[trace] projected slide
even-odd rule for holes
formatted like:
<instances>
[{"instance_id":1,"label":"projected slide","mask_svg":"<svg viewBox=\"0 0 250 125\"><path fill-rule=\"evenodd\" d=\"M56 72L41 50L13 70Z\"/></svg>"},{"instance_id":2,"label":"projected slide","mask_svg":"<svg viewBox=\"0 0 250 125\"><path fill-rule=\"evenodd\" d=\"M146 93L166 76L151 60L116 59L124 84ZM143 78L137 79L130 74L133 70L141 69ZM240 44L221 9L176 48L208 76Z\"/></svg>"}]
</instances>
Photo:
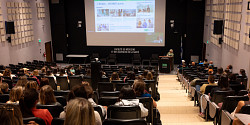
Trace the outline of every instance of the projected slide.
<instances>
[{"instance_id":1,"label":"projected slide","mask_svg":"<svg viewBox=\"0 0 250 125\"><path fill-rule=\"evenodd\" d=\"M85 0L85 10L86 30L86 34L87 46L165 46L165 30L166 4L166 0Z\"/></svg>"},{"instance_id":2,"label":"projected slide","mask_svg":"<svg viewBox=\"0 0 250 125\"><path fill-rule=\"evenodd\" d=\"M145 1L137 0L119 0L115 1L95 0L94 4L95 6L95 27L96 25L95 31L98 32L154 32L155 9L155 0L149 0Z\"/></svg>"}]
</instances>

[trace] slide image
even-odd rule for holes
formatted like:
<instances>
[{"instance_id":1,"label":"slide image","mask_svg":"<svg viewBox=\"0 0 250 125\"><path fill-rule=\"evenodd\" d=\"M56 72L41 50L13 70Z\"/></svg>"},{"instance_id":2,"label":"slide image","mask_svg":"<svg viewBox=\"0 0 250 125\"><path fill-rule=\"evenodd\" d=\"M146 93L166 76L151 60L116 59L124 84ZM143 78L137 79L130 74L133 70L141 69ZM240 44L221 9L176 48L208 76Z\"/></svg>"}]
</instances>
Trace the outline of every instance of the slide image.
<instances>
[{"instance_id":1,"label":"slide image","mask_svg":"<svg viewBox=\"0 0 250 125\"><path fill-rule=\"evenodd\" d=\"M109 15L109 9L97 9L97 17L108 17Z\"/></svg>"},{"instance_id":2,"label":"slide image","mask_svg":"<svg viewBox=\"0 0 250 125\"><path fill-rule=\"evenodd\" d=\"M138 3L137 8L138 11L136 12L141 13L153 13L154 12L152 4L140 3Z\"/></svg>"},{"instance_id":3,"label":"slide image","mask_svg":"<svg viewBox=\"0 0 250 125\"><path fill-rule=\"evenodd\" d=\"M126 17L136 17L136 9L124 9L123 12L123 16Z\"/></svg>"},{"instance_id":4,"label":"slide image","mask_svg":"<svg viewBox=\"0 0 250 125\"><path fill-rule=\"evenodd\" d=\"M122 17L123 10L121 9L110 9L110 16L113 17Z\"/></svg>"},{"instance_id":5,"label":"slide image","mask_svg":"<svg viewBox=\"0 0 250 125\"><path fill-rule=\"evenodd\" d=\"M153 28L154 27L153 18L145 19L147 18L142 19L144 18L137 18L137 25L136 23L137 28Z\"/></svg>"},{"instance_id":6,"label":"slide image","mask_svg":"<svg viewBox=\"0 0 250 125\"><path fill-rule=\"evenodd\" d=\"M109 24L97 24L97 31L109 31Z\"/></svg>"}]
</instances>

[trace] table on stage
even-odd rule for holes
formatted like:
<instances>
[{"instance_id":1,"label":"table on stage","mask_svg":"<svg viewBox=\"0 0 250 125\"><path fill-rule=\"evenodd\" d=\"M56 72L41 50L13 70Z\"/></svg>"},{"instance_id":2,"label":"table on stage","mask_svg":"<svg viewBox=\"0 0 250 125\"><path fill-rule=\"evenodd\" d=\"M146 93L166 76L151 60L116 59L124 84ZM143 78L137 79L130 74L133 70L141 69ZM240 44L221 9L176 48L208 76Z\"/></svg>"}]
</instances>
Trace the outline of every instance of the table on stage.
<instances>
[{"instance_id":1,"label":"table on stage","mask_svg":"<svg viewBox=\"0 0 250 125\"><path fill-rule=\"evenodd\" d=\"M173 58L174 57L164 56L159 56L159 71L162 73L169 73L173 70L172 68L173 62L172 64Z\"/></svg>"},{"instance_id":2,"label":"table on stage","mask_svg":"<svg viewBox=\"0 0 250 125\"><path fill-rule=\"evenodd\" d=\"M88 55L78 55L74 54L70 54L65 56L67 57L65 58L69 58L68 64L69 62L70 64L70 60L73 58L84 58L84 65L86 62L86 57L87 59Z\"/></svg>"},{"instance_id":3,"label":"table on stage","mask_svg":"<svg viewBox=\"0 0 250 125\"><path fill-rule=\"evenodd\" d=\"M245 125L248 125L250 122L250 115L248 114L246 114L236 113L235 116L236 117Z\"/></svg>"}]
</instances>

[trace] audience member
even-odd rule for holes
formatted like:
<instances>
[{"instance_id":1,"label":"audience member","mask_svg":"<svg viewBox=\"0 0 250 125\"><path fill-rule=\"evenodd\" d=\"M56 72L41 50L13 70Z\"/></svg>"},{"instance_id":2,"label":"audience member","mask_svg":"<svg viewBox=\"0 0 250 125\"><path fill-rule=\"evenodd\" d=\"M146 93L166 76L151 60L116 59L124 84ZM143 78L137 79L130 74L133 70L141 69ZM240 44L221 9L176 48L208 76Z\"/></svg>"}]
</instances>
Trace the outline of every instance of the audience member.
<instances>
[{"instance_id":1,"label":"audience member","mask_svg":"<svg viewBox=\"0 0 250 125\"><path fill-rule=\"evenodd\" d=\"M137 97L152 97L151 95L151 94L148 93L145 89L145 83L141 81L138 81L136 80L133 85L133 90L134 90ZM157 107L157 105L153 98L152 98L153 100L153 106L156 107Z\"/></svg>"},{"instance_id":2,"label":"audience member","mask_svg":"<svg viewBox=\"0 0 250 125\"><path fill-rule=\"evenodd\" d=\"M3 73L3 76L8 77L10 77L12 79L13 74L12 76L11 71L9 68L6 68Z\"/></svg>"},{"instance_id":3,"label":"audience member","mask_svg":"<svg viewBox=\"0 0 250 125\"><path fill-rule=\"evenodd\" d=\"M200 87L200 91L203 95L205 92L206 86L210 85L217 86L217 83L215 83L214 78L214 76L213 75L209 75L208 80L208 84L204 84ZM196 89L197 91L197 88Z\"/></svg>"},{"instance_id":4,"label":"audience member","mask_svg":"<svg viewBox=\"0 0 250 125\"><path fill-rule=\"evenodd\" d=\"M20 100L23 94L23 87L21 86L15 86L15 87L11 89L9 97L9 101L5 102L8 103L14 103L19 104L19 100Z\"/></svg>"},{"instance_id":5,"label":"audience member","mask_svg":"<svg viewBox=\"0 0 250 125\"><path fill-rule=\"evenodd\" d=\"M40 81L37 76L39 76L39 72L36 68L33 72L32 76L33 75L32 79L33 78L35 78L38 84L39 85L40 85Z\"/></svg>"},{"instance_id":6,"label":"audience member","mask_svg":"<svg viewBox=\"0 0 250 125\"><path fill-rule=\"evenodd\" d=\"M14 105L1 105L0 108L0 122L1 122L0 124L3 125L23 125L22 113L21 112L18 106Z\"/></svg>"},{"instance_id":7,"label":"audience member","mask_svg":"<svg viewBox=\"0 0 250 125\"><path fill-rule=\"evenodd\" d=\"M43 86L40 90L40 94L39 98L40 96L39 100L40 99L38 103L38 104L47 105L60 105L60 106L62 105L58 102L57 101L54 95L54 92L51 86L47 85Z\"/></svg>"},{"instance_id":8,"label":"audience member","mask_svg":"<svg viewBox=\"0 0 250 125\"><path fill-rule=\"evenodd\" d=\"M124 106L133 106L138 105L140 107L141 111L141 117L146 117L148 114L148 109L145 108L142 103L139 103L139 99L136 99L136 96L134 90L128 85L124 85L126 86L123 86L120 92L119 98L119 102L116 102L115 105Z\"/></svg>"},{"instance_id":9,"label":"audience member","mask_svg":"<svg viewBox=\"0 0 250 125\"><path fill-rule=\"evenodd\" d=\"M4 82L0 84L0 87L3 94L9 94L9 85L6 83Z\"/></svg>"},{"instance_id":10,"label":"audience member","mask_svg":"<svg viewBox=\"0 0 250 125\"><path fill-rule=\"evenodd\" d=\"M47 70L47 71L45 76L53 77L56 83L56 78L52 72L51 70Z\"/></svg>"},{"instance_id":11,"label":"audience member","mask_svg":"<svg viewBox=\"0 0 250 125\"><path fill-rule=\"evenodd\" d=\"M147 75L146 80L153 80L153 74L150 72L148 72Z\"/></svg>"},{"instance_id":12,"label":"audience member","mask_svg":"<svg viewBox=\"0 0 250 125\"><path fill-rule=\"evenodd\" d=\"M227 68L231 74L233 71L233 66L232 65L228 65Z\"/></svg>"},{"instance_id":13,"label":"audience member","mask_svg":"<svg viewBox=\"0 0 250 125\"><path fill-rule=\"evenodd\" d=\"M146 79L148 72L148 70L144 70L142 76Z\"/></svg>"},{"instance_id":14,"label":"audience member","mask_svg":"<svg viewBox=\"0 0 250 125\"><path fill-rule=\"evenodd\" d=\"M37 82L33 81L28 81L25 86L26 91L28 89L30 89L32 88L38 90Z\"/></svg>"},{"instance_id":15,"label":"audience member","mask_svg":"<svg viewBox=\"0 0 250 125\"><path fill-rule=\"evenodd\" d=\"M218 87L216 87L211 90L210 97L213 97L213 94L217 91L227 91L232 90L229 86L228 77L226 75L222 75L219 80L218 85Z\"/></svg>"},{"instance_id":16,"label":"audience member","mask_svg":"<svg viewBox=\"0 0 250 125\"><path fill-rule=\"evenodd\" d=\"M60 73L59 76L67 76L66 71L65 73L65 69L60 69Z\"/></svg>"},{"instance_id":17,"label":"audience member","mask_svg":"<svg viewBox=\"0 0 250 125\"><path fill-rule=\"evenodd\" d=\"M40 90L43 86L48 85L49 85L49 79L47 78L41 78L41 82L39 86Z\"/></svg>"},{"instance_id":18,"label":"audience member","mask_svg":"<svg viewBox=\"0 0 250 125\"><path fill-rule=\"evenodd\" d=\"M28 81L26 76L20 76L17 82L16 86L20 86L25 87Z\"/></svg>"},{"instance_id":19,"label":"audience member","mask_svg":"<svg viewBox=\"0 0 250 125\"><path fill-rule=\"evenodd\" d=\"M38 117L44 120L46 124L47 125L51 125L52 120L53 118L48 110L49 109L36 109L36 104L38 103L39 97L39 96L36 90L34 89L27 89L29 90L25 90L24 93L23 97L20 99L20 103L19 103L21 111L22 111L22 114L24 118L31 117Z\"/></svg>"},{"instance_id":20,"label":"audience member","mask_svg":"<svg viewBox=\"0 0 250 125\"><path fill-rule=\"evenodd\" d=\"M68 102L70 102L70 100L77 98L83 98L88 99L89 103L93 105L97 105L93 100L91 97L92 97L93 91L91 87L87 84L81 84L83 85L78 85L74 86L68 95ZM96 124L99 125L101 124L101 119L99 113L97 113L99 112L95 113ZM68 111L66 107L66 110L64 111L60 114L60 118L65 118L65 113ZM104 116L103 117L107 116L106 115L106 109L103 107L99 105L97 106L100 106L102 108L102 112Z\"/></svg>"},{"instance_id":21,"label":"audience member","mask_svg":"<svg viewBox=\"0 0 250 125\"><path fill-rule=\"evenodd\" d=\"M217 69L216 77L217 76L221 76L223 73L223 68L221 67Z\"/></svg>"},{"instance_id":22,"label":"audience member","mask_svg":"<svg viewBox=\"0 0 250 125\"><path fill-rule=\"evenodd\" d=\"M236 74L232 74L234 73L230 74L228 78L229 78L229 85L232 84L240 84L240 82L236 81L236 77L237 79Z\"/></svg>"},{"instance_id":23,"label":"audience member","mask_svg":"<svg viewBox=\"0 0 250 125\"><path fill-rule=\"evenodd\" d=\"M110 78L110 82L114 80L120 80L119 76L117 72L113 72Z\"/></svg>"},{"instance_id":24,"label":"audience member","mask_svg":"<svg viewBox=\"0 0 250 125\"><path fill-rule=\"evenodd\" d=\"M90 103L86 99L82 98L77 98L75 99L70 100L66 107L66 113L64 125L101 125L102 123L101 124L101 119L98 120L100 121L99 123L95 122L97 121L95 116L100 114L97 113L99 112L94 112L94 110Z\"/></svg>"}]
</instances>

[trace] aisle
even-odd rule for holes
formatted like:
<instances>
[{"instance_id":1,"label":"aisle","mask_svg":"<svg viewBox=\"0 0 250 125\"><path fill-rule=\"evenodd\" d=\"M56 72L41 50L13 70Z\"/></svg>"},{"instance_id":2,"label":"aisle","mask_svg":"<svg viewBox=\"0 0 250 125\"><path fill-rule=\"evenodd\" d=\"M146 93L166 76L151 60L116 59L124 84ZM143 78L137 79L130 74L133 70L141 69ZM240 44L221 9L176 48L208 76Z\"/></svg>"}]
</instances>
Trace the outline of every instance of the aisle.
<instances>
[{"instance_id":1,"label":"aisle","mask_svg":"<svg viewBox=\"0 0 250 125\"><path fill-rule=\"evenodd\" d=\"M193 106L194 104L187 96L187 94L180 84L176 79L176 75L160 75L159 78L159 92L161 96L160 102L159 100L158 103L158 108L161 114L161 118L163 125L213 125L212 121L206 122L205 121L205 120L198 116L198 112L199 108Z\"/></svg>"}]
</instances>

